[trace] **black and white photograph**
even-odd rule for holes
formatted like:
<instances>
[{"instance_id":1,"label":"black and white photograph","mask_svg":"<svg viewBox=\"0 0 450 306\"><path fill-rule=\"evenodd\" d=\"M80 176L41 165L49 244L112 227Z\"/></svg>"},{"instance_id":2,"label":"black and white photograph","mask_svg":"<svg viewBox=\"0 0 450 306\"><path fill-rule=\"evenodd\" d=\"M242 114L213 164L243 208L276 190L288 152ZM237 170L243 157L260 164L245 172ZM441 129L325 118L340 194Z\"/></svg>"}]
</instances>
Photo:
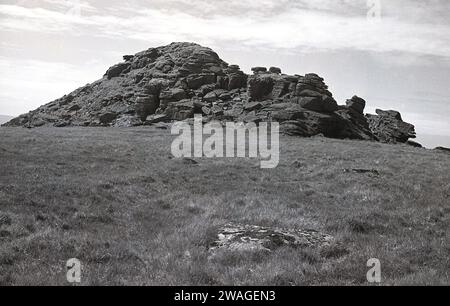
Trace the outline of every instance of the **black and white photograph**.
<instances>
[{"instance_id":1,"label":"black and white photograph","mask_svg":"<svg viewBox=\"0 0 450 306\"><path fill-rule=\"evenodd\" d=\"M450 286L450 0L72 0L0 0L0 287L33 286L94 287L153 287L167 301L181 303L246 302L259 303L286 300L280 288L335 287Z\"/></svg>"}]
</instances>

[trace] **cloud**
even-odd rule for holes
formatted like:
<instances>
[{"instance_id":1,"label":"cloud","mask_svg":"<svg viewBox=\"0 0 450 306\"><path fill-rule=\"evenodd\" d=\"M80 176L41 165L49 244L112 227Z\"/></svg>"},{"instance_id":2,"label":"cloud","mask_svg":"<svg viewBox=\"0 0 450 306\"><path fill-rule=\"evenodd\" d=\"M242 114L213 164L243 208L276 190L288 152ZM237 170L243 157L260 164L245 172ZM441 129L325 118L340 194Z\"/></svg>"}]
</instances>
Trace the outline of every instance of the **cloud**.
<instances>
[{"instance_id":1,"label":"cloud","mask_svg":"<svg viewBox=\"0 0 450 306\"><path fill-rule=\"evenodd\" d=\"M4 57L0 57L0 69L2 72L0 76L0 114L11 114L15 115L27 112L55 99L60 97L77 88L87 80L94 81L104 72L104 68L102 64L98 62L86 62L83 66L75 65L59 62L50 62L42 61L13 59Z\"/></svg>"},{"instance_id":2,"label":"cloud","mask_svg":"<svg viewBox=\"0 0 450 306\"><path fill-rule=\"evenodd\" d=\"M75 36L93 36L106 38L136 40L159 43L175 41L188 40L211 44L227 42L248 46L262 46L276 49L331 50L353 49L363 51L388 52L405 52L422 55L450 57L450 38L448 34L450 27L446 24L419 23L403 19L403 14L393 17L392 12L396 6L389 5L389 15L381 18L378 22L372 22L366 18L367 7L364 0L353 2L346 0L336 1L324 0L295 2L287 0L239 1L235 0L214 2L208 1L166 0L153 2L152 6L143 7L137 2L132 6L118 8L114 7L101 14L94 10L88 15L72 15L61 11L39 8L27 8L15 5L0 5L0 26L5 31L20 31L60 33ZM409 5L407 11L417 12L417 6Z\"/></svg>"}]
</instances>

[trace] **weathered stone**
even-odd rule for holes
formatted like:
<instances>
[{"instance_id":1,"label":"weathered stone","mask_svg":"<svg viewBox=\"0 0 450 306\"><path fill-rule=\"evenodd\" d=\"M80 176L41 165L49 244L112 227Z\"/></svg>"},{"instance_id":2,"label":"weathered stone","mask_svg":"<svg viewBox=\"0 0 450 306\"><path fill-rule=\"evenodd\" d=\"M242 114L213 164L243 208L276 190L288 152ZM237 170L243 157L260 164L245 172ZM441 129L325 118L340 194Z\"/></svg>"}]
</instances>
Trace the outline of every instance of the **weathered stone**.
<instances>
[{"instance_id":1,"label":"weathered stone","mask_svg":"<svg viewBox=\"0 0 450 306\"><path fill-rule=\"evenodd\" d=\"M47 123L46 121L40 118L34 118L24 124L25 127L29 128L40 127L46 125Z\"/></svg>"},{"instance_id":2,"label":"weathered stone","mask_svg":"<svg viewBox=\"0 0 450 306\"><path fill-rule=\"evenodd\" d=\"M296 85L295 95L298 96L300 96L300 93L304 91L305 90L312 90L316 89L311 85L300 82Z\"/></svg>"},{"instance_id":3,"label":"weathered stone","mask_svg":"<svg viewBox=\"0 0 450 306\"><path fill-rule=\"evenodd\" d=\"M204 96L214 90L217 89L218 85L216 84L206 84L208 85L204 85L199 89L202 97L203 96Z\"/></svg>"},{"instance_id":4,"label":"weathered stone","mask_svg":"<svg viewBox=\"0 0 450 306\"><path fill-rule=\"evenodd\" d=\"M214 105L211 109L210 111L212 115L216 116L220 116L224 114L224 112L223 108L218 105Z\"/></svg>"},{"instance_id":5,"label":"weathered stone","mask_svg":"<svg viewBox=\"0 0 450 306\"><path fill-rule=\"evenodd\" d=\"M136 115L142 120L146 119L148 115L156 113L155 112L159 106L159 100L156 96L152 95L147 95L149 96L140 96L136 98L135 111Z\"/></svg>"},{"instance_id":6,"label":"weathered stone","mask_svg":"<svg viewBox=\"0 0 450 306\"><path fill-rule=\"evenodd\" d=\"M67 110L72 111L77 111L81 109L81 107L79 105L75 104L73 105Z\"/></svg>"},{"instance_id":7,"label":"weathered stone","mask_svg":"<svg viewBox=\"0 0 450 306\"><path fill-rule=\"evenodd\" d=\"M366 115L369 123L370 128L372 132L378 140L382 142L393 143L405 143L411 138L416 138L415 127L411 124L404 122L399 112L395 111L384 111L379 109L375 111L379 115Z\"/></svg>"},{"instance_id":8,"label":"weathered stone","mask_svg":"<svg viewBox=\"0 0 450 306\"><path fill-rule=\"evenodd\" d=\"M195 113L200 113L202 112L202 108L208 106L208 104L203 102L204 101L198 100L196 98L191 100L193 100L194 109Z\"/></svg>"},{"instance_id":9,"label":"weathered stone","mask_svg":"<svg viewBox=\"0 0 450 306\"><path fill-rule=\"evenodd\" d=\"M116 119L114 123L114 127L128 127L139 126L143 124L142 120L132 115L122 115Z\"/></svg>"},{"instance_id":10,"label":"weathered stone","mask_svg":"<svg viewBox=\"0 0 450 306\"><path fill-rule=\"evenodd\" d=\"M211 114L211 109L208 107L203 107L202 109L202 113L207 116Z\"/></svg>"},{"instance_id":11,"label":"weathered stone","mask_svg":"<svg viewBox=\"0 0 450 306\"><path fill-rule=\"evenodd\" d=\"M191 89L197 89L206 84L209 84L216 83L216 75L214 74L200 74L196 75L188 76L187 81L188 87Z\"/></svg>"},{"instance_id":12,"label":"weathered stone","mask_svg":"<svg viewBox=\"0 0 450 306\"><path fill-rule=\"evenodd\" d=\"M320 112L321 110L322 112L322 99L318 97L302 97L298 99L298 104L302 107L306 109L307 109Z\"/></svg>"},{"instance_id":13,"label":"weathered stone","mask_svg":"<svg viewBox=\"0 0 450 306\"><path fill-rule=\"evenodd\" d=\"M251 71L255 73L255 74L259 73L263 73L267 72L267 68L265 67L255 67L251 68Z\"/></svg>"},{"instance_id":14,"label":"weathered stone","mask_svg":"<svg viewBox=\"0 0 450 306\"><path fill-rule=\"evenodd\" d=\"M385 117L389 117L394 119L402 121L402 117L400 113L398 111L390 110L386 110L388 111L377 109L376 112L379 116Z\"/></svg>"},{"instance_id":15,"label":"weathered stone","mask_svg":"<svg viewBox=\"0 0 450 306\"><path fill-rule=\"evenodd\" d=\"M228 86L224 88L226 88L229 90L231 90L241 88L245 88L247 83L247 76L242 73L238 74L237 73L229 75L228 80Z\"/></svg>"},{"instance_id":16,"label":"weathered stone","mask_svg":"<svg viewBox=\"0 0 450 306\"><path fill-rule=\"evenodd\" d=\"M337 110L338 106L336 102L333 98L323 95L322 96L314 97L310 97L312 96L304 97L294 98L291 100L297 103L302 107L306 109L318 112L322 112L329 113Z\"/></svg>"},{"instance_id":17,"label":"weathered stone","mask_svg":"<svg viewBox=\"0 0 450 306\"><path fill-rule=\"evenodd\" d=\"M186 93L183 89L179 88L173 88L171 89L167 89L161 92L160 97L159 97L161 105L165 108L169 102L176 102L184 99L188 97Z\"/></svg>"},{"instance_id":18,"label":"weathered stone","mask_svg":"<svg viewBox=\"0 0 450 306\"><path fill-rule=\"evenodd\" d=\"M244 110L251 112L252 111L257 110L261 108L262 108L262 104L259 102L251 102L247 103L244 107Z\"/></svg>"},{"instance_id":19,"label":"weathered stone","mask_svg":"<svg viewBox=\"0 0 450 306\"><path fill-rule=\"evenodd\" d=\"M62 120L60 121L59 121L55 123L54 124L55 127L65 127L70 125L70 123L71 122Z\"/></svg>"},{"instance_id":20,"label":"weathered stone","mask_svg":"<svg viewBox=\"0 0 450 306\"><path fill-rule=\"evenodd\" d=\"M268 75L256 75L248 78L247 92L248 96L251 101L260 101L266 98L270 97L273 88L274 82L273 78Z\"/></svg>"},{"instance_id":21,"label":"weathered stone","mask_svg":"<svg viewBox=\"0 0 450 306\"><path fill-rule=\"evenodd\" d=\"M338 131L336 131L336 137L346 139L344 138L352 139L371 140L375 139L370 129L369 124L366 117L352 108L346 108L343 107L334 113L339 117L340 121L340 127Z\"/></svg>"},{"instance_id":22,"label":"weathered stone","mask_svg":"<svg viewBox=\"0 0 450 306\"><path fill-rule=\"evenodd\" d=\"M146 124L153 124L166 121L170 119L168 115L166 114L155 114L147 117L145 121Z\"/></svg>"},{"instance_id":23,"label":"weathered stone","mask_svg":"<svg viewBox=\"0 0 450 306\"><path fill-rule=\"evenodd\" d=\"M315 73L309 73L305 75L305 78L308 79L313 79L321 81L321 82L325 80L324 79Z\"/></svg>"},{"instance_id":24,"label":"weathered stone","mask_svg":"<svg viewBox=\"0 0 450 306\"><path fill-rule=\"evenodd\" d=\"M240 69L239 65L235 65L235 64L233 65L229 65L227 69L227 71L234 72L239 71Z\"/></svg>"},{"instance_id":25,"label":"weathered stone","mask_svg":"<svg viewBox=\"0 0 450 306\"><path fill-rule=\"evenodd\" d=\"M320 98L324 95L318 92L313 90L306 89L302 91L298 94L298 96L303 97L320 97Z\"/></svg>"},{"instance_id":26,"label":"weathered stone","mask_svg":"<svg viewBox=\"0 0 450 306\"><path fill-rule=\"evenodd\" d=\"M280 98L284 96L290 92L292 88L293 83L290 82L285 79L279 79L275 81L272 90L272 98L275 99Z\"/></svg>"},{"instance_id":27,"label":"weathered stone","mask_svg":"<svg viewBox=\"0 0 450 306\"><path fill-rule=\"evenodd\" d=\"M282 72L280 68L276 67L270 67L269 70L270 73L281 74Z\"/></svg>"},{"instance_id":28,"label":"weathered stone","mask_svg":"<svg viewBox=\"0 0 450 306\"><path fill-rule=\"evenodd\" d=\"M117 118L118 114L116 113L110 112L106 112L108 113L101 114L99 117L100 123L104 124L108 124L110 123Z\"/></svg>"},{"instance_id":29,"label":"weathered stone","mask_svg":"<svg viewBox=\"0 0 450 306\"><path fill-rule=\"evenodd\" d=\"M338 105L336 101L331 97L327 95L323 95L322 98L322 104L323 112L327 112L327 113L336 111L337 109L338 111Z\"/></svg>"},{"instance_id":30,"label":"weathered stone","mask_svg":"<svg viewBox=\"0 0 450 306\"><path fill-rule=\"evenodd\" d=\"M332 236L312 230L281 229L279 228L264 227L253 225L246 225L230 223L220 228L217 232L216 238L209 246L209 250L214 253L220 251L246 252L253 251L265 251L270 252L283 247L302 248L317 248L329 245L334 240Z\"/></svg>"},{"instance_id":31,"label":"weathered stone","mask_svg":"<svg viewBox=\"0 0 450 306\"><path fill-rule=\"evenodd\" d=\"M359 113L362 114L364 113L364 109L366 105L366 101L364 99L360 98L357 96L353 96L351 99L346 101L347 107L348 107L353 109Z\"/></svg>"},{"instance_id":32,"label":"weathered stone","mask_svg":"<svg viewBox=\"0 0 450 306\"><path fill-rule=\"evenodd\" d=\"M151 80L147 80L143 86L146 93L152 95L159 96L161 92L161 89L166 87L170 86L170 82L166 80L162 79L149 79Z\"/></svg>"},{"instance_id":33,"label":"weathered stone","mask_svg":"<svg viewBox=\"0 0 450 306\"><path fill-rule=\"evenodd\" d=\"M267 115L262 114L258 114L254 111L251 111L241 118L243 122L248 123L259 123L267 119Z\"/></svg>"},{"instance_id":34,"label":"weathered stone","mask_svg":"<svg viewBox=\"0 0 450 306\"><path fill-rule=\"evenodd\" d=\"M174 65L174 62L170 59L166 58L162 58L155 63L154 68L163 72L164 73L169 73Z\"/></svg>"},{"instance_id":35,"label":"weathered stone","mask_svg":"<svg viewBox=\"0 0 450 306\"><path fill-rule=\"evenodd\" d=\"M217 100L218 98L218 97L215 91L211 91L213 92L210 92L203 97L203 100L207 102L213 102Z\"/></svg>"},{"instance_id":36,"label":"weathered stone","mask_svg":"<svg viewBox=\"0 0 450 306\"><path fill-rule=\"evenodd\" d=\"M123 72L130 67L130 63L126 62L128 63L120 63L108 69L108 70L105 75L109 79L116 77L117 77Z\"/></svg>"},{"instance_id":37,"label":"weathered stone","mask_svg":"<svg viewBox=\"0 0 450 306\"><path fill-rule=\"evenodd\" d=\"M207 94L203 97L203 101L208 102L214 102L220 100L219 98L222 94L226 93L226 91L222 89L217 89Z\"/></svg>"},{"instance_id":38,"label":"weathered stone","mask_svg":"<svg viewBox=\"0 0 450 306\"><path fill-rule=\"evenodd\" d=\"M171 120L175 120L180 121L190 118L194 117L194 102L191 100L189 100L185 99L187 100L183 100L176 102L170 103L166 109L165 108L164 114L168 116Z\"/></svg>"},{"instance_id":39,"label":"weathered stone","mask_svg":"<svg viewBox=\"0 0 450 306\"><path fill-rule=\"evenodd\" d=\"M228 89L229 87L229 77L227 76L219 76L218 75L216 85L217 83L218 88L223 89Z\"/></svg>"},{"instance_id":40,"label":"weathered stone","mask_svg":"<svg viewBox=\"0 0 450 306\"><path fill-rule=\"evenodd\" d=\"M125 55L124 54L123 59L128 62L133 60L134 59L134 55Z\"/></svg>"},{"instance_id":41,"label":"weathered stone","mask_svg":"<svg viewBox=\"0 0 450 306\"><path fill-rule=\"evenodd\" d=\"M232 100L230 99L232 98L230 93L226 92L222 93L217 97L221 100L224 101Z\"/></svg>"}]
</instances>

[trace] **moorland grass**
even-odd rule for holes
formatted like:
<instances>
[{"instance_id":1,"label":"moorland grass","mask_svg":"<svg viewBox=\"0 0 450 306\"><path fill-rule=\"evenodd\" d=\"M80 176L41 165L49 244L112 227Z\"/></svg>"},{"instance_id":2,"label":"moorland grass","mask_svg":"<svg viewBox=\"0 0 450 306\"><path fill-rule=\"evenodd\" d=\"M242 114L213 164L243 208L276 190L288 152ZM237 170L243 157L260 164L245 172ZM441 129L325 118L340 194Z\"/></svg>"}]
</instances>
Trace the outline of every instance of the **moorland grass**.
<instances>
[{"instance_id":1,"label":"moorland grass","mask_svg":"<svg viewBox=\"0 0 450 306\"><path fill-rule=\"evenodd\" d=\"M67 285L65 263L70 258L78 258L83 264L82 285L366 285L367 259L377 257L382 263L382 285L449 284L450 258L450 157L448 153L410 147L405 145L387 145L373 142L311 138L282 137L280 163L276 169L260 169L258 159L196 159L197 164L171 158L169 131L152 128L45 128L29 130L21 128L0 128L0 285ZM269 253L244 253L223 251L211 258L207 248L215 236L215 229L229 222L297 229L312 229L324 232L334 237L332 244L321 249L281 248ZM380 173L355 173L347 169L373 169Z\"/></svg>"}]
</instances>

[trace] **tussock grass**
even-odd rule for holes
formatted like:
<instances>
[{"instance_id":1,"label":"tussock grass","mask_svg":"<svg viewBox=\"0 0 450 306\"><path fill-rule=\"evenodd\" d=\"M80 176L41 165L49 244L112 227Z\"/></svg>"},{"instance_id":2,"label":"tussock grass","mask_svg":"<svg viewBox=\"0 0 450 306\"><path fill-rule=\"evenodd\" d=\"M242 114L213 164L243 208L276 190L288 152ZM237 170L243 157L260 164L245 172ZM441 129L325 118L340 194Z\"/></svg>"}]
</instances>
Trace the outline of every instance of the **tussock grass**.
<instances>
[{"instance_id":1,"label":"tussock grass","mask_svg":"<svg viewBox=\"0 0 450 306\"><path fill-rule=\"evenodd\" d=\"M167 131L148 128L115 129L91 128L43 129L0 128L0 285L67 285L65 263L70 258L79 258L83 265L82 284L105 285L366 285L367 259L378 258L382 264L382 280L384 285L415 284L449 284L450 259L450 155L444 152L368 142L311 138L282 137L280 165L275 169L264 170L257 167L258 161L251 159L196 159L197 164L171 158L170 147L172 138ZM207 248L214 241L217 228L229 222L322 231L336 237L331 245L320 249L281 248L271 252L239 253L224 250L212 257ZM376 169L380 174L346 172L345 169Z\"/></svg>"}]
</instances>

